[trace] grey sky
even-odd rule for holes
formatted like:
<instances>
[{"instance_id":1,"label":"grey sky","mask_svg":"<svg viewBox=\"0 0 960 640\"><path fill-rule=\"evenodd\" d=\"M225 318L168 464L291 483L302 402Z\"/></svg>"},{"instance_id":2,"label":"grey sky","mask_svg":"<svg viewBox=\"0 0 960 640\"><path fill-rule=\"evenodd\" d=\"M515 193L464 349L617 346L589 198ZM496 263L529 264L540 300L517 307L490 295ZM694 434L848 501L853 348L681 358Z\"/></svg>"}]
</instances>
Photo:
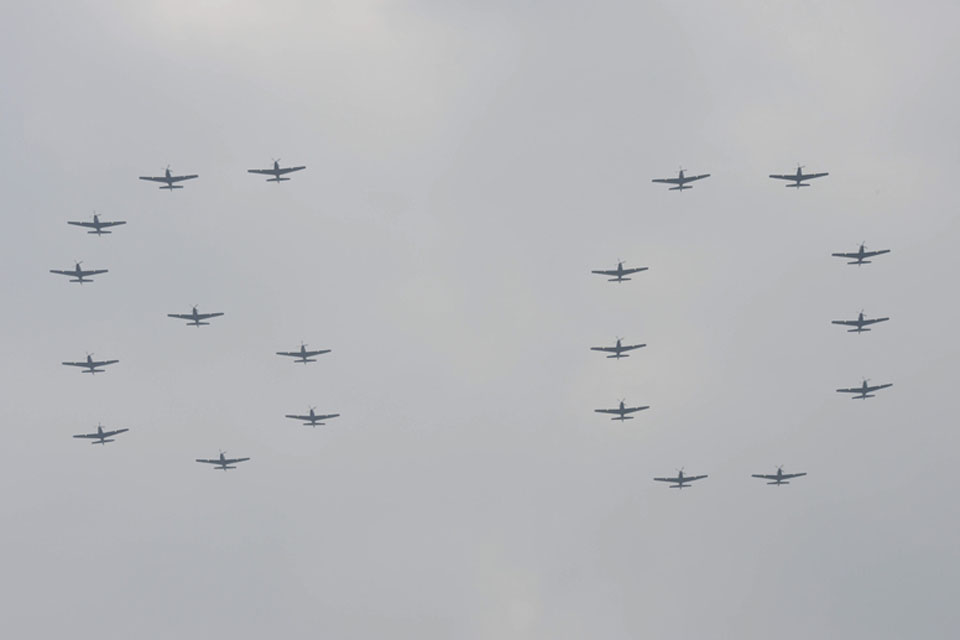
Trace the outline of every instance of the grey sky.
<instances>
[{"instance_id":1,"label":"grey sky","mask_svg":"<svg viewBox=\"0 0 960 640\"><path fill-rule=\"evenodd\" d=\"M5 443L0 452L4 499L0 589L4 625L15 637L275 637L529 639L675 637L685 638L956 637L960 627L955 605L959 525L952 475L960 438L950 417L957 381L958 168L956 5L930 1L921 11L893 2L642 3L266 2L19 3L7 8L0 34L0 169L6 178L2 333ZM135 178L166 166L201 176L171 195ZM797 193L765 176L793 170L798 162L832 175ZM309 167L280 186L244 172L276 158ZM894 252L859 270L828 256L862 242ZM682 166L714 175L681 194L649 182ZM102 239L65 225L94 211L129 223ZM650 345L625 361L609 361L587 349L619 336ZM111 271L82 288L46 272L75 261ZM619 259L651 269L618 287L588 273ZM860 337L828 323L861 310L893 319ZM89 352L122 361L94 379L59 365ZM711 477L679 495L650 480L680 467ZM220 450L254 459L233 474L217 473L192 461ZM896 386L861 404L833 392L865 377ZM592 413L621 399L653 406L625 425ZM332 352L306 368L273 355L303 341ZM788 487L772 488L748 477L778 466L811 474ZM132 429L106 448L71 439L98 424ZM198 330L164 316L192 306L227 314ZM344 416L316 430L282 418L312 406Z\"/></svg>"}]
</instances>

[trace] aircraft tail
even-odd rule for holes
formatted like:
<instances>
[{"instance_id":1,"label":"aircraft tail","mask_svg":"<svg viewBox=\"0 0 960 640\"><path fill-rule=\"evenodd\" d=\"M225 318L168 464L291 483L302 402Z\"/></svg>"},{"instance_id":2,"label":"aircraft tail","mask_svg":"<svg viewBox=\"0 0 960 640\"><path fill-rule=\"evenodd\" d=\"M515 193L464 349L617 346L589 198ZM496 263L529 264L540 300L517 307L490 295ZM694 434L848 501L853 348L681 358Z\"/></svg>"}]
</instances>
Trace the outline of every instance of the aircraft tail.
<instances>
[{"instance_id":1,"label":"aircraft tail","mask_svg":"<svg viewBox=\"0 0 960 640\"><path fill-rule=\"evenodd\" d=\"M625 278L613 278L608 280L608 281L613 282L619 282L632 280L629 278L623 277Z\"/></svg>"},{"instance_id":2,"label":"aircraft tail","mask_svg":"<svg viewBox=\"0 0 960 640\"><path fill-rule=\"evenodd\" d=\"M68 282L72 282L81 283L89 282L92 280L80 278L78 279L72 279Z\"/></svg>"},{"instance_id":3,"label":"aircraft tail","mask_svg":"<svg viewBox=\"0 0 960 640\"><path fill-rule=\"evenodd\" d=\"M96 235L109 234L113 232L106 230L105 230L93 230L86 232L89 234L98 234Z\"/></svg>"},{"instance_id":4,"label":"aircraft tail","mask_svg":"<svg viewBox=\"0 0 960 640\"><path fill-rule=\"evenodd\" d=\"M863 260L861 261L855 261L849 262L846 264L856 265L869 264L872 262L868 260Z\"/></svg>"},{"instance_id":5,"label":"aircraft tail","mask_svg":"<svg viewBox=\"0 0 960 640\"><path fill-rule=\"evenodd\" d=\"M105 439L103 440L96 440L91 442L91 444L105 444L110 442L114 442L114 440L112 439Z\"/></svg>"},{"instance_id":6,"label":"aircraft tail","mask_svg":"<svg viewBox=\"0 0 960 640\"><path fill-rule=\"evenodd\" d=\"M875 396L874 394L866 394L864 395L853 396L851 399L864 399L876 397Z\"/></svg>"},{"instance_id":7,"label":"aircraft tail","mask_svg":"<svg viewBox=\"0 0 960 640\"><path fill-rule=\"evenodd\" d=\"M105 370L103 369L86 369L81 371L83 373L88 373L92 374L105 372Z\"/></svg>"},{"instance_id":8,"label":"aircraft tail","mask_svg":"<svg viewBox=\"0 0 960 640\"><path fill-rule=\"evenodd\" d=\"M298 360L298 362L305 363L315 362L318 360L314 359L304 358L306 359L302 359Z\"/></svg>"},{"instance_id":9,"label":"aircraft tail","mask_svg":"<svg viewBox=\"0 0 960 640\"><path fill-rule=\"evenodd\" d=\"M846 332L855 332L859 333L868 331L872 331L871 330L870 328L863 327L861 328L850 329Z\"/></svg>"},{"instance_id":10,"label":"aircraft tail","mask_svg":"<svg viewBox=\"0 0 960 640\"><path fill-rule=\"evenodd\" d=\"M778 481L772 481L774 482L769 482L766 484L771 485L789 484L789 481L782 481L776 482Z\"/></svg>"},{"instance_id":11,"label":"aircraft tail","mask_svg":"<svg viewBox=\"0 0 960 640\"><path fill-rule=\"evenodd\" d=\"M675 187L672 187L668 189L671 190L679 190L681 191L687 189L691 189L694 187L683 185L682 184Z\"/></svg>"},{"instance_id":12,"label":"aircraft tail","mask_svg":"<svg viewBox=\"0 0 960 640\"><path fill-rule=\"evenodd\" d=\"M612 420L621 420L619 421L634 419L634 416L622 415L624 416L620 416L612 418Z\"/></svg>"},{"instance_id":13,"label":"aircraft tail","mask_svg":"<svg viewBox=\"0 0 960 640\"><path fill-rule=\"evenodd\" d=\"M170 190L177 189L182 189L184 185L180 185L168 184L170 185L165 185L158 187L161 189L166 189Z\"/></svg>"},{"instance_id":14,"label":"aircraft tail","mask_svg":"<svg viewBox=\"0 0 960 640\"><path fill-rule=\"evenodd\" d=\"M673 485L669 485L669 488L678 488L680 489L685 488L685 485L681 484L677 484Z\"/></svg>"},{"instance_id":15,"label":"aircraft tail","mask_svg":"<svg viewBox=\"0 0 960 640\"><path fill-rule=\"evenodd\" d=\"M286 177L276 176L278 177L267 179L267 181L277 182L288 181L291 179Z\"/></svg>"},{"instance_id":16,"label":"aircraft tail","mask_svg":"<svg viewBox=\"0 0 960 640\"><path fill-rule=\"evenodd\" d=\"M794 188L806 187L810 186L809 184L805 183L797 183L795 184L790 184L784 185L789 188L791 187Z\"/></svg>"},{"instance_id":17,"label":"aircraft tail","mask_svg":"<svg viewBox=\"0 0 960 640\"><path fill-rule=\"evenodd\" d=\"M201 326L207 326L211 324L208 322L204 322L196 321L198 322L193 322L189 323L190 325L198 327Z\"/></svg>"},{"instance_id":18,"label":"aircraft tail","mask_svg":"<svg viewBox=\"0 0 960 640\"><path fill-rule=\"evenodd\" d=\"M622 358L629 357L629 355L627 354L613 354L615 355L610 355L606 356L608 359L613 358L617 359Z\"/></svg>"},{"instance_id":19,"label":"aircraft tail","mask_svg":"<svg viewBox=\"0 0 960 640\"><path fill-rule=\"evenodd\" d=\"M238 468L235 466L219 466L214 468L224 470L230 470Z\"/></svg>"}]
</instances>

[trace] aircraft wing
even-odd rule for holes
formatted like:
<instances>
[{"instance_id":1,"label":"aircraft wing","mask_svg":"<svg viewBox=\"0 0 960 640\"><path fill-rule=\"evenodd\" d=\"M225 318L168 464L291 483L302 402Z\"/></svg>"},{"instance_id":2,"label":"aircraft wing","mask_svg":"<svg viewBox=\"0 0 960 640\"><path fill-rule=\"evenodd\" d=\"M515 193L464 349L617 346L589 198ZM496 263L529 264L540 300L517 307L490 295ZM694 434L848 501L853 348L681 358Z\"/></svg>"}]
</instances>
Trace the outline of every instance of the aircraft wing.
<instances>
[{"instance_id":1,"label":"aircraft wing","mask_svg":"<svg viewBox=\"0 0 960 640\"><path fill-rule=\"evenodd\" d=\"M224 315L224 312L217 312L215 313L199 313L196 315L196 319L203 320ZM192 315L188 317L193 320L194 316Z\"/></svg>"},{"instance_id":2,"label":"aircraft wing","mask_svg":"<svg viewBox=\"0 0 960 640\"><path fill-rule=\"evenodd\" d=\"M340 414L328 414L326 415L316 415L315 414L314 419L318 421L321 420L325 420L335 418L340 416Z\"/></svg>"},{"instance_id":3,"label":"aircraft wing","mask_svg":"<svg viewBox=\"0 0 960 640\"><path fill-rule=\"evenodd\" d=\"M105 228L117 226L121 225L126 224L126 221L111 221L109 222L100 222L99 225L100 227ZM91 223L89 226L96 226Z\"/></svg>"},{"instance_id":4,"label":"aircraft wing","mask_svg":"<svg viewBox=\"0 0 960 640\"><path fill-rule=\"evenodd\" d=\"M625 414L632 413L647 409L650 407L648 406L641 406L637 407L626 407L621 411Z\"/></svg>"},{"instance_id":5,"label":"aircraft wing","mask_svg":"<svg viewBox=\"0 0 960 640\"><path fill-rule=\"evenodd\" d=\"M797 178L796 174L790 174L786 175L782 174L770 174L769 177L775 179L780 179L784 180L795 181Z\"/></svg>"},{"instance_id":6,"label":"aircraft wing","mask_svg":"<svg viewBox=\"0 0 960 640\"><path fill-rule=\"evenodd\" d=\"M849 326L857 326L861 324L858 320L835 320L831 323L833 324ZM868 324L865 320L862 324Z\"/></svg>"},{"instance_id":7,"label":"aircraft wing","mask_svg":"<svg viewBox=\"0 0 960 640\"><path fill-rule=\"evenodd\" d=\"M277 172L271 169L248 169L248 173L257 174L269 175L273 175Z\"/></svg>"},{"instance_id":8,"label":"aircraft wing","mask_svg":"<svg viewBox=\"0 0 960 640\"><path fill-rule=\"evenodd\" d=\"M89 367L94 366L92 367L100 366L96 363L89 363L85 362L62 362L62 365L70 366L85 367Z\"/></svg>"},{"instance_id":9,"label":"aircraft wing","mask_svg":"<svg viewBox=\"0 0 960 640\"><path fill-rule=\"evenodd\" d=\"M648 267L639 267L637 268L633 268L625 269L621 272L624 274L630 274L640 272L648 269ZM616 275L617 273L616 271L609 275Z\"/></svg>"},{"instance_id":10,"label":"aircraft wing","mask_svg":"<svg viewBox=\"0 0 960 640\"><path fill-rule=\"evenodd\" d=\"M684 179L685 182L689 182L698 180L710 177L710 174L699 174L701 175L691 176L685 176Z\"/></svg>"},{"instance_id":11,"label":"aircraft wing","mask_svg":"<svg viewBox=\"0 0 960 640\"><path fill-rule=\"evenodd\" d=\"M837 389L836 392L847 393L853 393L857 394L865 392L863 387L857 387L855 388L845 388ZM870 388L868 387L866 390L866 392L869 392Z\"/></svg>"},{"instance_id":12,"label":"aircraft wing","mask_svg":"<svg viewBox=\"0 0 960 640\"><path fill-rule=\"evenodd\" d=\"M84 277L102 274L109 271L105 269L100 270L82 270L78 275Z\"/></svg>"},{"instance_id":13,"label":"aircraft wing","mask_svg":"<svg viewBox=\"0 0 960 640\"><path fill-rule=\"evenodd\" d=\"M872 386L868 386L866 390L867 393L871 393L871 392L891 387L893 383L888 383L879 385Z\"/></svg>"},{"instance_id":14,"label":"aircraft wing","mask_svg":"<svg viewBox=\"0 0 960 640\"><path fill-rule=\"evenodd\" d=\"M226 459L222 462L228 465L246 461L250 460L249 456L244 458L230 459Z\"/></svg>"},{"instance_id":15,"label":"aircraft wing","mask_svg":"<svg viewBox=\"0 0 960 640\"><path fill-rule=\"evenodd\" d=\"M614 270L592 270L591 273L598 274L610 276L616 276L621 272Z\"/></svg>"},{"instance_id":16,"label":"aircraft wing","mask_svg":"<svg viewBox=\"0 0 960 640\"><path fill-rule=\"evenodd\" d=\"M221 464L221 460L217 459L196 459L196 462L203 463L214 464L218 465Z\"/></svg>"},{"instance_id":17,"label":"aircraft wing","mask_svg":"<svg viewBox=\"0 0 960 640\"><path fill-rule=\"evenodd\" d=\"M73 435L74 438L97 439L101 437L99 433L92 433L90 434L81 434ZM107 433L103 433L104 437L108 435Z\"/></svg>"},{"instance_id":18,"label":"aircraft wing","mask_svg":"<svg viewBox=\"0 0 960 640\"><path fill-rule=\"evenodd\" d=\"M622 346L621 349L623 351L633 350L644 347L646 346L645 342L644 344Z\"/></svg>"},{"instance_id":19,"label":"aircraft wing","mask_svg":"<svg viewBox=\"0 0 960 640\"><path fill-rule=\"evenodd\" d=\"M769 480L775 480L779 477L776 474L751 474L751 477ZM780 477L785 479L788 476L784 475Z\"/></svg>"},{"instance_id":20,"label":"aircraft wing","mask_svg":"<svg viewBox=\"0 0 960 640\"><path fill-rule=\"evenodd\" d=\"M821 172L823 173L803 174L801 177L802 180L812 179L822 177L829 175L827 172Z\"/></svg>"},{"instance_id":21,"label":"aircraft wing","mask_svg":"<svg viewBox=\"0 0 960 640\"><path fill-rule=\"evenodd\" d=\"M595 412L603 413L608 414L617 414L618 416L622 412L618 409L595 409Z\"/></svg>"},{"instance_id":22,"label":"aircraft wing","mask_svg":"<svg viewBox=\"0 0 960 640\"><path fill-rule=\"evenodd\" d=\"M807 475L807 473L805 472L801 472L797 473L785 474L780 475L781 479L790 479Z\"/></svg>"},{"instance_id":23,"label":"aircraft wing","mask_svg":"<svg viewBox=\"0 0 960 640\"><path fill-rule=\"evenodd\" d=\"M96 226L93 222L75 221L66 221L71 225L91 228L95 228ZM101 223L101 226L105 226L105 224Z\"/></svg>"},{"instance_id":24,"label":"aircraft wing","mask_svg":"<svg viewBox=\"0 0 960 640\"><path fill-rule=\"evenodd\" d=\"M832 253L831 255L835 257L839 257L846 258L856 259L860 257L860 253ZM866 254L863 256L866 257Z\"/></svg>"},{"instance_id":25,"label":"aircraft wing","mask_svg":"<svg viewBox=\"0 0 960 640\"><path fill-rule=\"evenodd\" d=\"M163 177L158 177L140 176L139 179L143 180L159 182L165 183L168 181L167 178Z\"/></svg>"},{"instance_id":26,"label":"aircraft wing","mask_svg":"<svg viewBox=\"0 0 960 640\"><path fill-rule=\"evenodd\" d=\"M681 184L681 180L678 178L666 178L662 179L652 179L652 182L656 183L677 184ZM685 179L685 177L684 181L689 180L694 178Z\"/></svg>"},{"instance_id":27,"label":"aircraft wing","mask_svg":"<svg viewBox=\"0 0 960 640\"><path fill-rule=\"evenodd\" d=\"M191 320L195 317L191 314L167 314L168 317L189 320Z\"/></svg>"},{"instance_id":28,"label":"aircraft wing","mask_svg":"<svg viewBox=\"0 0 960 640\"><path fill-rule=\"evenodd\" d=\"M311 357L327 353L332 351L330 349L327 349L323 350L308 351L304 354L308 357Z\"/></svg>"},{"instance_id":29,"label":"aircraft wing","mask_svg":"<svg viewBox=\"0 0 960 640\"><path fill-rule=\"evenodd\" d=\"M674 483L679 483L680 478L676 477L672 478L662 477L655 477L654 480L656 481ZM685 482L688 478L684 477Z\"/></svg>"},{"instance_id":30,"label":"aircraft wing","mask_svg":"<svg viewBox=\"0 0 960 640\"><path fill-rule=\"evenodd\" d=\"M697 476L684 476L683 481L684 482L690 482L706 478L709 477L706 475L701 475Z\"/></svg>"},{"instance_id":31,"label":"aircraft wing","mask_svg":"<svg viewBox=\"0 0 960 640\"><path fill-rule=\"evenodd\" d=\"M285 414L285 417L288 418L303 421L310 421L312 420L311 416L307 415L301 415ZM314 418L319 419L319 416L314 416Z\"/></svg>"},{"instance_id":32,"label":"aircraft wing","mask_svg":"<svg viewBox=\"0 0 960 640\"><path fill-rule=\"evenodd\" d=\"M863 255L865 257L871 257L884 254L889 252L892 250L878 250L874 251L865 251ZM855 254L854 258L855 256L859 254Z\"/></svg>"},{"instance_id":33,"label":"aircraft wing","mask_svg":"<svg viewBox=\"0 0 960 640\"><path fill-rule=\"evenodd\" d=\"M105 437L111 437L130 430L127 428L122 428L124 429L120 429L111 431L105 431L102 435Z\"/></svg>"},{"instance_id":34,"label":"aircraft wing","mask_svg":"<svg viewBox=\"0 0 960 640\"><path fill-rule=\"evenodd\" d=\"M281 175L301 170L307 168L304 166L298 166L294 167L280 168L277 172L273 172Z\"/></svg>"},{"instance_id":35,"label":"aircraft wing","mask_svg":"<svg viewBox=\"0 0 960 640\"><path fill-rule=\"evenodd\" d=\"M99 367L110 365L119 362L119 360L109 360L105 361L99 361L90 363L94 368ZM87 366L87 363L84 363L84 366Z\"/></svg>"},{"instance_id":36,"label":"aircraft wing","mask_svg":"<svg viewBox=\"0 0 960 640\"><path fill-rule=\"evenodd\" d=\"M71 276L76 275L76 271L51 270L49 271L52 273Z\"/></svg>"},{"instance_id":37,"label":"aircraft wing","mask_svg":"<svg viewBox=\"0 0 960 640\"><path fill-rule=\"evenodd\" d=\"M889 320L889 317L883 317L881 318L865 319L863 322L864 325L870 325Z\"/></svg>"},{"instance_id":38,"label":"aircraft wing","mask_svg":"<svg viewBox=\"0 0 960 640\"><path fill-rule=\"evenodd\" d=\"M198 174L192 174L190 175L176 176L172 176L166 179L162 179L161 181L166 182L178 182L196 178L198 177Z\"/></svg>"},{"instance_id":39,"label":"aircraft wing","mask_svg":"<svg viewBox=\"0 0 960 640\"><path fill-rule=\"evenodd\" d=\"M305 353L302 353L298 351L296 352L276 352L276 355L286 356L293 357L301 357L301 355L309 355L309 352Z\"/></svg>"},{"instance_id":40,"label":"aircraft wing","mask_svg":"<svg viewBox=\"0 0 960 640\"><path fill-rule=\"evenodd\" d=\"M590 350L605 352L615 353L619 350L615 347L591 347Z\"/></svg>"}]
</instances>

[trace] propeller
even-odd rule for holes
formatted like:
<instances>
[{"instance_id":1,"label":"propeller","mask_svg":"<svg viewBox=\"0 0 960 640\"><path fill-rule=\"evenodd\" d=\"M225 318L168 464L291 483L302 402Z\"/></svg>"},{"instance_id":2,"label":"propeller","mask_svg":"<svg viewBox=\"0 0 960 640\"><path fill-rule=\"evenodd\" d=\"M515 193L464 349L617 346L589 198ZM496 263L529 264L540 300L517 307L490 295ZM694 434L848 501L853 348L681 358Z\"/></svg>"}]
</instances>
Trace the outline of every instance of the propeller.
<instances>
[{"instance_id":1,"label":"propeller","mask_svg":"<svg viewBox=\"0 0 960 640\"><path fill-rule=\"evenodd\" d=\"M224 450L219 450L219 454L222 456L226 454L226 451Z\"/></svg>"},{"instance_id":2,"label":"propeller","mask_svg":"<svg viewBox=\"0 0 960 640\"><path fill-rule=\"evenodd\" d=\"M311 412L315 412L316 408L316 406L310 406L309 409Z\"/></svg>"}]
</instances>

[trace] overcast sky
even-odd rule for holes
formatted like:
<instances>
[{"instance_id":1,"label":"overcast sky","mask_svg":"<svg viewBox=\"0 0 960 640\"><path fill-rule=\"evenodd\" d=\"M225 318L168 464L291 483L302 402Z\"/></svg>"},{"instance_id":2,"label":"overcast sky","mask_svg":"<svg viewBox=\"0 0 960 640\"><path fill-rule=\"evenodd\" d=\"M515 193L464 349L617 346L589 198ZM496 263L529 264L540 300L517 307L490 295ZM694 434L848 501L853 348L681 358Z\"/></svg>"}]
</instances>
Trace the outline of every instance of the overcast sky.
<instances>
[{"instance_id":1,"label":"overcast sky","mask_svg":"<svg viewBox=\"0 0 960 640\"><path fill-rule=\"evenodd\" d=\"M0 598L4 629L14 637L159 638L207 636L505 640L680 638L957 638L960 515L956 507L957 277L960 261L955 177L960 164L955 3L835 2L273 2L166 0L155 2L20 2L6 8L0 32L0 170L4 176L2 404ZM173 194L136 179L167 167L201 176ZM863 242L893 252L860 269L829 256ZM682 167L713 176L678 194L649 181ZM275 159L309 167L280 185L246 173ZM129 224L99 239L65 223L94 213ZM798 191L765 177L797 166L831 174ZM863 310L892 320L861 336L829 324ZM75 262L111 271L82 287L47 272ZM589 273L620 260L650 269L620 286ZM307 368L273 355L301 343L334 350ZM588 350L619 337L650 346L619 362ZM866 378L895 386L863 403L833 392ZM198 330L166 317L195 305L227 315ZM221 450L253 459L229 475L193 462ZM96 377L59 365L89 353L121 362ZM621 424L592 412L622 399L652 408ZM98 424L131 430L104 448L73 439ZM679 469L711 477L680 493L651 480ZM282 417L311 407L343 416L315 430ZM750 478L780 466L810 475L783 488Z\"/></svg>"}]
</instances>

